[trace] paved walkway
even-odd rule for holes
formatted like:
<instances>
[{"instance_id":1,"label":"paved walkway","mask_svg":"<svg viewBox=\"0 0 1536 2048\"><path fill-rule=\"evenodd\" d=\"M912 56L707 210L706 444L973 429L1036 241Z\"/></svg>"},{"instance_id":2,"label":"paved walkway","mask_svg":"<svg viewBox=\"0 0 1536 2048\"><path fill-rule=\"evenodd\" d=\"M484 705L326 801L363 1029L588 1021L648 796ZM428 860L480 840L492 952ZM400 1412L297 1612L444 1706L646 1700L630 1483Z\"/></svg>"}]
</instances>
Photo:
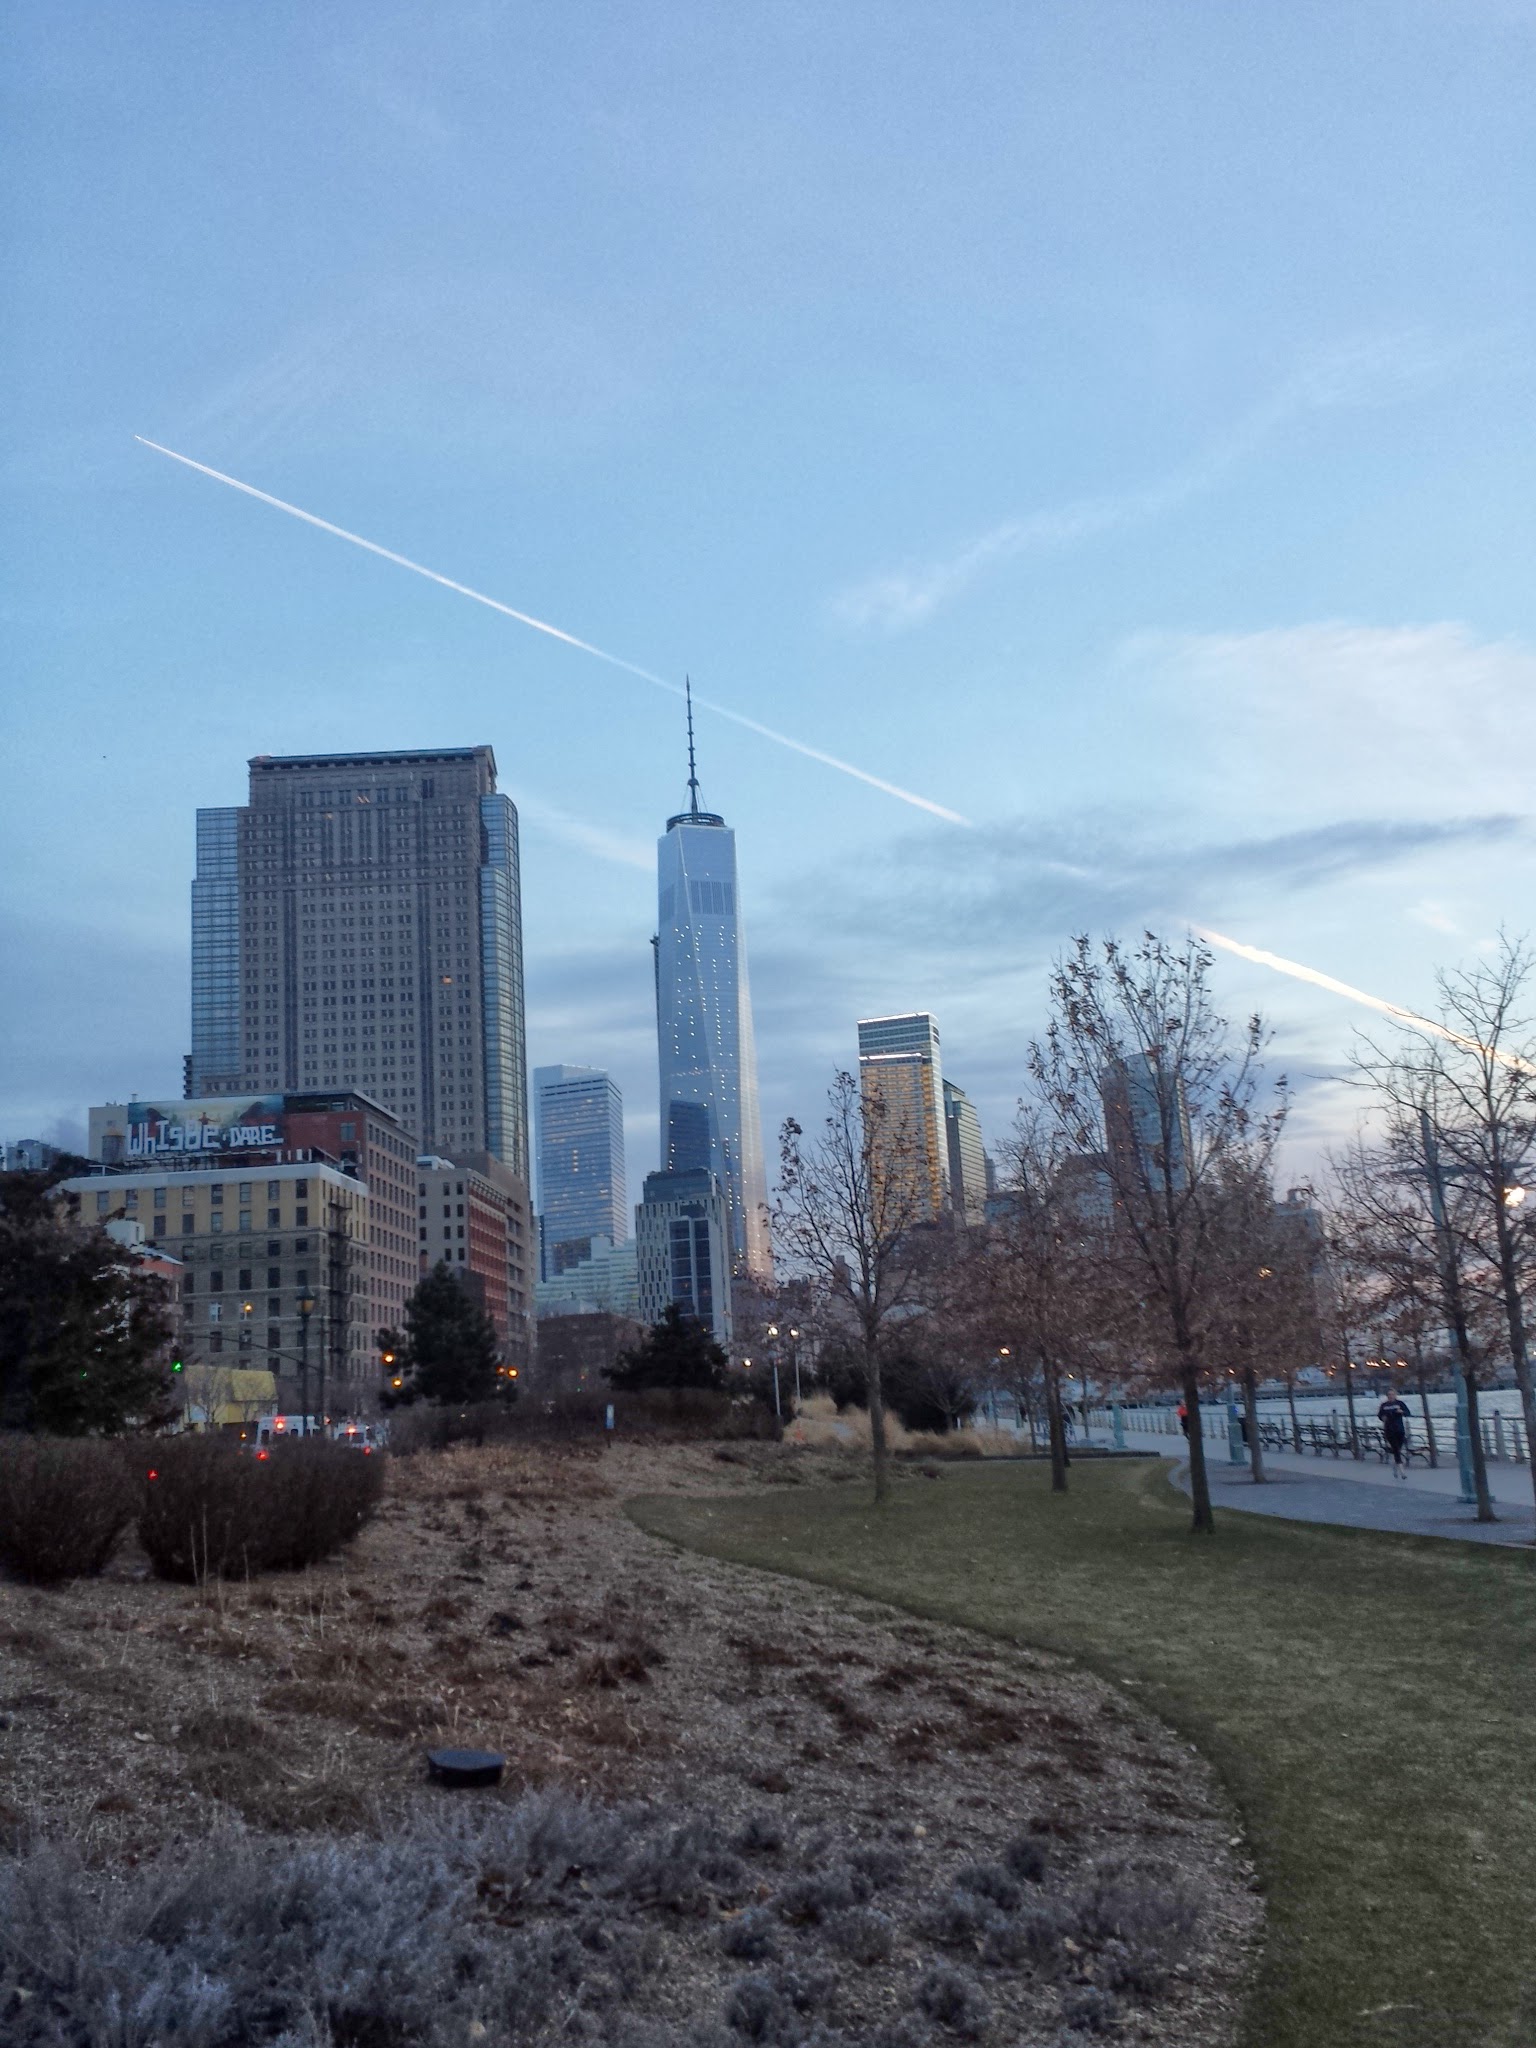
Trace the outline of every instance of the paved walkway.
<instances>
[{"instance_id":1,"label":"paved walkway","mask_svg":"<svg viewBox=\"0 0 1536 2048\"><path fill-rule=\"evenodd\" d=\"M1500 1520L1491 1525L1476 1522L1473 1508L1459 1503L1456 1473L1416 1472L1409 1481L1395 1481L1385 1468L1351 1460L1332 1461L1292 1455L1265 1455L1266 1483L1256 1485L1246 1464L1240 1467L1210 1455L1215 1446L1207 1444L1207 1468L1214 1506L1299 1520L1513 1546L1536 1546L1536 1510L1532 1507L1528 1472L1523 1466L1489 1475ZM1179 1463L1174 1481L1188 1492L1188 1468L1182 1445L1150 1438L1131 1447L1156 1450Z\"/></svg>"}]
</instances>

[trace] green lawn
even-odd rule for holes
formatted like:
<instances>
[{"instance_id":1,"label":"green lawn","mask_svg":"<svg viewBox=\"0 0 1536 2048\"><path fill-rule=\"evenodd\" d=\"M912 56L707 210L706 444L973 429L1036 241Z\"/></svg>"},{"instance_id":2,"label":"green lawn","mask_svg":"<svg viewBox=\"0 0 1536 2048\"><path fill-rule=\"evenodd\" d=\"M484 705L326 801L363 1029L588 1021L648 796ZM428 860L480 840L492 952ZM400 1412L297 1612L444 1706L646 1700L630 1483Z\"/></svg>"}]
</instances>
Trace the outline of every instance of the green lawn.
<instances>
[{"instance_id":1,"label":"green lawn","mask_svg":"<svg viewBox=\"0 0 1536 2048\"><path fill-rule=\"evenodd\" d=\"M1039 1465L946 1468L940 1484L904 1483L878 1512L862 1487L792 1489L751 1499L648 1498L633 1510L647 1530L723 1558L795 1574L1071 1656L1108 1676L1138 1681L1138 1695L1212 1759L1241 1812L1266 1886L1270 1934L1245 2023L1247 2048L1526 2048L1536 2045L1536 1562L1526 1553L1225 1514L1214 1540L1188 1534L1188 1501L1173 1491L1160 1464L1077 1465L1068 1497L1053 1499Z\"/></svg>"}]
</instances>

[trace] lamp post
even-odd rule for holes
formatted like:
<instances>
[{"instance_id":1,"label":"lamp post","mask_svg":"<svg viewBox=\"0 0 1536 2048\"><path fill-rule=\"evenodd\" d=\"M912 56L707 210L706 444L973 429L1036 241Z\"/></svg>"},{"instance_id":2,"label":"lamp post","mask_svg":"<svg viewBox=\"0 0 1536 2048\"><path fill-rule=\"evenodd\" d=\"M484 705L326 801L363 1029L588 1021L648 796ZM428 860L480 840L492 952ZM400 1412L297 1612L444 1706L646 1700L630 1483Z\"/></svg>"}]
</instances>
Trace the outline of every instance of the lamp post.
<instances>
[{"instance_id":1,"label":"lamp post","mask_svg":"<svg viewBox=\"0 0 1536 2048\"><path fill-rule=\"evenodd\" d=\"M798 1328L791 1326L788 1331L790 1342L791 1362L794 1379L794 1395L797 1412L801 1402L801 1390L798 1354L798 1340L800 1333Z\"/></svg>"},{"instance_id":2,"label":"lamp post","mask_svg":"<svg viewBox=\"0 0 1536 2048\"><path fill-rule=\"evenodd\" d=\"M298 1308L300 1319L301 1403L301 1408L304 1418L304 1427L307 1433L309 1390L309 1331L310 1319L315 1306L314 1298L306 1293L299 1299Z\"/></svg>"},{"instance_id":3,"label":"lamp post","mask_svg":"<svg viewBox=\"0 0 1536 2048\"><path fill-rule=\"evenodd\" d=\"M767 1325L766 1334L770 1341L770 1350L769 1357L772 1376L776 1419L782 1421L778 1357L779 1326L775 1323Z\"/></svg>"}]
</instances>

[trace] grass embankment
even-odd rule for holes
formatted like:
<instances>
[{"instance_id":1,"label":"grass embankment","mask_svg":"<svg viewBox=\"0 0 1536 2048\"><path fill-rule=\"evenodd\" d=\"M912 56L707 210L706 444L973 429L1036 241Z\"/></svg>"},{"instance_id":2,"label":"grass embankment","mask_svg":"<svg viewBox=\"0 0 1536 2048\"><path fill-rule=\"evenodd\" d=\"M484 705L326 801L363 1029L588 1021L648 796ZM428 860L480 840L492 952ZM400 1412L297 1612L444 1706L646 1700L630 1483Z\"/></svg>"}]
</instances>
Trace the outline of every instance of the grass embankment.
<instances>
[{"instance_id":1,"label":"grass embankment","mask_svg":"<svg viewBox=\"0 0 1536 2048\"><path fill-rule=\"evenodd\" d=\"M905 1486L878 1512L863 1489L801 1490L752 1500L647 1499L633 1510L646 1529L722 1558L784 1571L1066 1654L1124 1682L1213 1759L1240 1809L1264 1880L1269 1910L1268 1944L1250 2000L1244 2040L1256 2048L1533 2048L1536 2024L1536 1567L1523 1553L1227 1514L1211 1541L1188 1534L1188 1506L1159 1468L1140 1463L1074 1468L1070 1495L1054 1499L1040 1467L948 1469L941 1484Z\"/></svg>"}]
</instances>

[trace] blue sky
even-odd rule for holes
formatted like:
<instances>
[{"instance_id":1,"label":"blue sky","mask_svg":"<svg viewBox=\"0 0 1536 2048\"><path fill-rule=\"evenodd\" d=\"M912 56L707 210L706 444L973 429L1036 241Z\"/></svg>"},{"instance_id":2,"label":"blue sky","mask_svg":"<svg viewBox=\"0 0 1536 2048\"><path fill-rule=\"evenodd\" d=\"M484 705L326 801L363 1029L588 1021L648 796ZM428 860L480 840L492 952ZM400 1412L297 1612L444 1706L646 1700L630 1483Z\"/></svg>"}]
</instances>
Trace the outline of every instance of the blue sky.
<instances>
[{"instance_id":1,"label":"blue sky","mask_svg":"<svg viewBox=\"0 0 1536 2048\"><path fill-rule=\"evenodd\" d=\"M8 12L0 107L8 314L1 343L5 791L0 844L0 1136L69 1133L90 1101L177 1091L187 1036L187 896L196 805L240 801L251 753L489 741L522 812L531 1059L610 1065L626 1091L633 1179L654 1163L653 842L684 780L677 709L663 694L164 461L133 442L145 434L400 551L961 814L957 827L715 718L700 722L704 796L737 826L768 1124L811 1114L862 1013L928 1007L994 1141L1010 1119L1051 956L1072 932L1202 922L1413 1005L1432 1001L1434 972L1531 923L1530 763L1536 756L1536 426L1533 422L1536 6L1500 0L1219 9L1206 4L796 5L93 6L22 1ZM1235 1014L1262 1004L1301 1096L1288 1164L1303 1172L1355 1111L1338 1082L1357 1018L1338 1000L1226 958L1216 984Z\"/></svg>"}]
</instances>

